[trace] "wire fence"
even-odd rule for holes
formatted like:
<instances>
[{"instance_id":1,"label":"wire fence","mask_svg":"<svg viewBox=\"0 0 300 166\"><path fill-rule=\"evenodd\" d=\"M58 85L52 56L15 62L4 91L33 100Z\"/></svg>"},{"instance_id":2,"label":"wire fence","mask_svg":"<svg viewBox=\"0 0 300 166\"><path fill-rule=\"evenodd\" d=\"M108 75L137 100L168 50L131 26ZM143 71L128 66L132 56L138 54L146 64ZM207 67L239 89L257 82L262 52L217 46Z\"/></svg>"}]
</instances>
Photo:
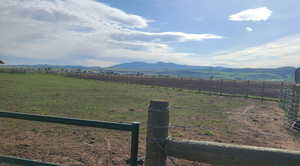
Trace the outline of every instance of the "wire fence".
<instances>
[{"instance_id":1,"label":"wire fence","mask_svg":"<svg viewBox=\"0 0 300 166\"><path fill-rule=\"evenodd\" d=\"M277 101L280 95L280 90L284 87L291 87L295 84L289 82L271 81L240 80L234 80L212 79L189 78L171 77L165 76L135 75L131 75L111 73L89 73L73 71L61 70L56 70L58 71L47 69L34 69L2 68L0 72L9 73L27 73L36 72L58 74L70 77L74 77L84 79L92 79L104 81L109 81L126 83L131 84L136 84L165 87L186 89L191 90L197 90L201 93L212 95L228 96L235 97L242 97L249 98L258 99L262 101L266 100Z\"/></svg>"},{"instance_id":2,"label":"wire fence","mask_svg":"<svg viewBox=\"0 0 300 166\"><path fill-rule=\"evenodd\" d=\"M296 85L292 87L284 87L281 89L280 102L280 107L285 111L286 117L286 127L298 131L300 131L300 125L299 116L300 106L299 108L300 102L300 86L298 85Z\"/></svg>"},{"instance_id":3,"label":"wire fence","mask_svg":"<svg viewBox=\"0 0 300 166\"><path fill-rule=\"evenodd\" d=\"M151 101L149 108L148 114L146 144L146 155L145 160L146 166L154 166L158 165L169 166L177 166L188 165L181 159L188 161L191 165L198 166L202 166L203 163L221 165L259 165L263 166L268 165L276 165L280 166L288 164L293 165L297 165L299 162L300 151L296 151L277 149L264 147L244 146L236 144L228 144L224 143L203 141L195 141L187 139L181 140L172 138L168 133L169 129L171 128L169 114L174 111L169 111L170 109L168 102L160 101ZM175 106L177 109L179 106Z\"/></svg>"},{"instance_id":4,"label":"wire fence","mask_svg":"<svg viewBox=\"0 0 300 166\"><path fill-rule=\"evenodd\" d=\"M280 89L285 86L290 87L294 84L287 82L271 81L237 80L217 80L189 78L183 78L151 76L143 76L125 75L103 74L74 73L68 73L64 76L74 77L84 79L92 79L104 81L123 82L123 83L136 84L157 86L174 88L178 88L192 90L197 90L202 93L213 95L239 97L252 98L262 100L277 100L280 95Z\"/></svg>"}]
</instances>

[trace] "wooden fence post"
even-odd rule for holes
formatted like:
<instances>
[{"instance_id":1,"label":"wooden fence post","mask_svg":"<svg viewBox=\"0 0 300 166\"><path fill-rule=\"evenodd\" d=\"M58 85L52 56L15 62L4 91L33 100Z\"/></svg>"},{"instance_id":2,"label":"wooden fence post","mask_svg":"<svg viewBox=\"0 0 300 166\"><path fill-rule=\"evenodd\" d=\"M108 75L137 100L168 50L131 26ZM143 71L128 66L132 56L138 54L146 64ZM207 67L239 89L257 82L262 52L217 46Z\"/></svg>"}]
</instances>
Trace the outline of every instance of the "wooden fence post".
<instances>
[{"instance_id":1,"label":"wooden fence post","mask_svg":"<svg viewBox=\"0 0 300 166\"><path fill-rule=\"evenodd\" d=\"M165 152L164 150L164 146L167 136L168 138L169 116L169 103L164 101L151 100L148 112L147 130L146 143L146 153L145 166L166 166L166 161L167 157Z\"/></svg>"},{"instance_id":2,"label":"wooden fence post","mask_svg":"<svg viewBox=\"0 0 300 166\"><path fill-rule=\"evenodd\" d=\"M294 103L295 101L294 105L295 103L295 116L297 117L295 117L297 121L300 109L299 104L300 106L300 84L296 84L295 87L295 98Z\"/></svg>"},{"instance_id":3,"label":"wooden fence post","mask_svg":"<svg viewBox=\"0 0 300 166\"><path fill-rule=\"evenodd\" d=\"M290 92L288 87L286 87L284 91L284 107L286 111L289 103L289 94Z\"/></svg>"},{"instance_id":4,"label":"wooden fence post","mask_svg":"<svg viewBox=\"0 0 300 166\"><path fill-rule=\"evenodd\" d=\"M283 80L281 83L279 98L279 103L282 104L283 100L284 84Z\"/></svg>"},{"instance_id":5,"label":"wooden fence post","mask_svg":"<svg viewBox=\"0 0 300 166\"><path fill-rule=\"evenodd\" d=\"M292 92L292 95L289 97L288 102L289 100L289 105L287 106L288 108L288 120L289 124L290 124L294 123L297 119L298 113L298 105L297 96L300 95L296 93L299 93L299 89L297 85L294 85L292 89L291 88Z\"/></svg>"},{"instance_id":6,"label":"wooden fence post","mask_svg":"<svg viewBox=\"0 0 300 166\"><path fill-rule=\"evenodd\" d=\"M246 98L250 97L249 96L250 82L250 80L247 81L246 94Z\"/></svg>"},{"instance_id":7,"label":"wooden fence post","mask_svg":"<svg viewBox=\"0 0 300 166\"><path fill-rule=\"evenodd\" d=\"M261 100L262 103L264 101L264 97L265 87L265 81L263 81L262 86Z\"/></svg>"},{"instance_id":8,"label":"wooden fence post","mask_svg":"<svg viewBox=\"0 0 300 166\"><path fill-rule=\"evenodd\" d=\"M223 79L221 79L220 82L219 95L220 96L224 95L222 94L223 84Z\"/></svg>"},{"instance_id":9,"label":"wooden fence post","mask_svg":"<svg viewBox=\"0 0 300 166\"><path fill-rule=\"evenodd\" d=\"M212 92L214 92L214 82L211 78L209 81L210 82L209 85L210 85L209 90L209 95L212 95Z\"/></svg>"}]
</instances>

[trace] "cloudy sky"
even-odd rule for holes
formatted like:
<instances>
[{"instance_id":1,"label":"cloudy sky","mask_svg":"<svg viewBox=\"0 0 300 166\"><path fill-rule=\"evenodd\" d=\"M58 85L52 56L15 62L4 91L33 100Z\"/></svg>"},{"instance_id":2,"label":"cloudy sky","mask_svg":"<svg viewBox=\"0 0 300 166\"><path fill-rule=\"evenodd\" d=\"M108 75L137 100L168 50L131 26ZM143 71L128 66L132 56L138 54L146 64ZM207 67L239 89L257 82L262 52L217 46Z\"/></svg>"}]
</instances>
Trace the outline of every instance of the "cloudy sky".
<instances>
[{"instance_id":1,"label":"cloudy sky","mask_svg":"<svg viewBox=\"0 0 300 166\"><path fill-rule=\"evenodd\" d=\"M234 67L267 67L300 66L300 13L299 9L300 1L294 0L245 0L241 1L235 0L171 0L86 0L1 0L0 7L0 58L8 64L42 64L100 66L105 67L120 63L137 61L152 62L161 61L192 65L204 65Z\"/></svg>"}]
</instances>

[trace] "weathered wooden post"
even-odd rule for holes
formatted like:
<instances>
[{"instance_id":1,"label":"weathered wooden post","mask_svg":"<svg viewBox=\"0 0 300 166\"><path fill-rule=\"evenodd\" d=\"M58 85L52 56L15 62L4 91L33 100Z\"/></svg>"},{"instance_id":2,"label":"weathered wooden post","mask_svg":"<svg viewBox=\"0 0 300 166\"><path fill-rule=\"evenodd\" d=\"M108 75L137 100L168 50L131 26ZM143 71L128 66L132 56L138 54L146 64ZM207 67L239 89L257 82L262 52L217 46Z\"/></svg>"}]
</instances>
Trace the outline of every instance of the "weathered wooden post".
<instances>
[{"instance_id":1,"label":"weathered wooden post","mask_svg":"<svg viewBox=\"0 0 300 166\"><path fill-rule=\"evenodd\" d=\"M148 112L147 132L146 141L146 153L145 166L166 166L166 159L167 157L164 150L164 146L166 139L168 136L169 114L169 103L165 101L152 100L149 107Z\"/></svg>"},{"instance_id":2,"label":"weathered wooden post","mask_svg":"<svg viewBox=\"0 0 300 166\"><path fill-rule=\"evenodd\" d=\"M298 120L298 117L300 109L299 104L300 106L300 84L296 84L295 87L295 94L294 103L295 101L294 106L294 110L295 108L294 112L295 110L295 120Z\"/></svg>"},{"instance_id":3,"label":"weathered wooden post","mask_svg":"<svg viewBox=\"0 0 300 166\"><path fill-rule=\"evenodd\" d=\"M250 80L247 80L246 94L246 98L250 97L249 96L250 82Z\"/></svg>"},{"instance_id":4,"label":"weathered wooden post","mask_svg":"<svg viewBox=\"0 0 300 166\"><path fill-rule=\"evenodd\" d=\"M283 102L283 97L284 87L284 83L282 80L280 87L279 101L280 104L284 103Z\"/></svg>"},{"instance_id":5,"label":"weathered wooden post","mask_svg":"<svg viewBox=\"0 0 300 166\"><path fill-rule=\"evenodd\" d=\"M262 86L261 100L262 103L264 101L264 97L265 87L265 81L263 81Z\"/></svg>"},{"instance_id":6,"label":"weathered wooden post","mask_svg":"<svg viewBox=\"0 0 300 166\"><path fill-rule=\"evenodd\" d=\"M294 87L294 99L293 104L294 106L295 120L298 120L298 114L300 110L298 109L300 109L299 106L300 102L299 104L300 100L299 102L300 94L300 68L298 68L295 72L295 79L296 85Z\"/></svg>"},{"instance_id":7,"label":"weathered wooden post","mask_svg":"<svg viewBox=\"0 0 300 166\"><path fill-rule=\"evenodd\" d=\"M295 80L296 84L294 85L292 90L293 94L290 104L291 104L291 110L288 111L288 121L291 126L295 129L299 131L300 129L300 121L298 119L298 114L300 110L299 105L300 100L299 102L300 94L300 68L298 68L295 72Z\"/></svg>"},{"instance_id":8,"label":"weathered wooden post","mask_svg":"<svg viewBox=\"0 0 300 166\"><path fill-rule=\"evenodd\" d=\"M221 79L220 82L219 95L220 96L224 95L222 94L223 84L223 79Z\"/></svg>"}]
</instances>

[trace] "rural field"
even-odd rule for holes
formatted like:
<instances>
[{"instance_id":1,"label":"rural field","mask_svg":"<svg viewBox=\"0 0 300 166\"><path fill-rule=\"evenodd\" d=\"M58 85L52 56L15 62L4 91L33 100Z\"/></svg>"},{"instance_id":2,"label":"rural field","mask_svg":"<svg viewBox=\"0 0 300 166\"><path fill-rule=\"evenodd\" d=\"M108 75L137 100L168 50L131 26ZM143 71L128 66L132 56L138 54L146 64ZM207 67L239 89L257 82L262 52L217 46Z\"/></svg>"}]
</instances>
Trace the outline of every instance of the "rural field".
<instances>
[{"instance_id":1,"label":"rural field","mask_svg":"<svg viewBox=\"0 0 300 166\"><path fill-rule=\"evenodd\" d=\"M170 135L176 139L182 139L205 140L219 142L279 148L296 150L300 150L300 140L285 128L283 124L285 119L284 114L276 102L261 102L256 100L206 95L193 90L145 85L138 85L119 82L110 82L66 77L49 74L26 73L14 74L0 73L0 111L17 112L94 120L118 122L141 122L140 151L139 156L144 158L147 114L148 105L151 99L165 100L170 102L170 112L171 116ZM125 160L129 158L130 134L126 132L54 124L2 118L0 122L0 155L7 155L75 166L110 166L114 165L119 166L126 165ZM175 159L175 163L179 165L207 166L209 165ZM174 166L170 159L168 165Z\"/></svg>"}]
</instances>

